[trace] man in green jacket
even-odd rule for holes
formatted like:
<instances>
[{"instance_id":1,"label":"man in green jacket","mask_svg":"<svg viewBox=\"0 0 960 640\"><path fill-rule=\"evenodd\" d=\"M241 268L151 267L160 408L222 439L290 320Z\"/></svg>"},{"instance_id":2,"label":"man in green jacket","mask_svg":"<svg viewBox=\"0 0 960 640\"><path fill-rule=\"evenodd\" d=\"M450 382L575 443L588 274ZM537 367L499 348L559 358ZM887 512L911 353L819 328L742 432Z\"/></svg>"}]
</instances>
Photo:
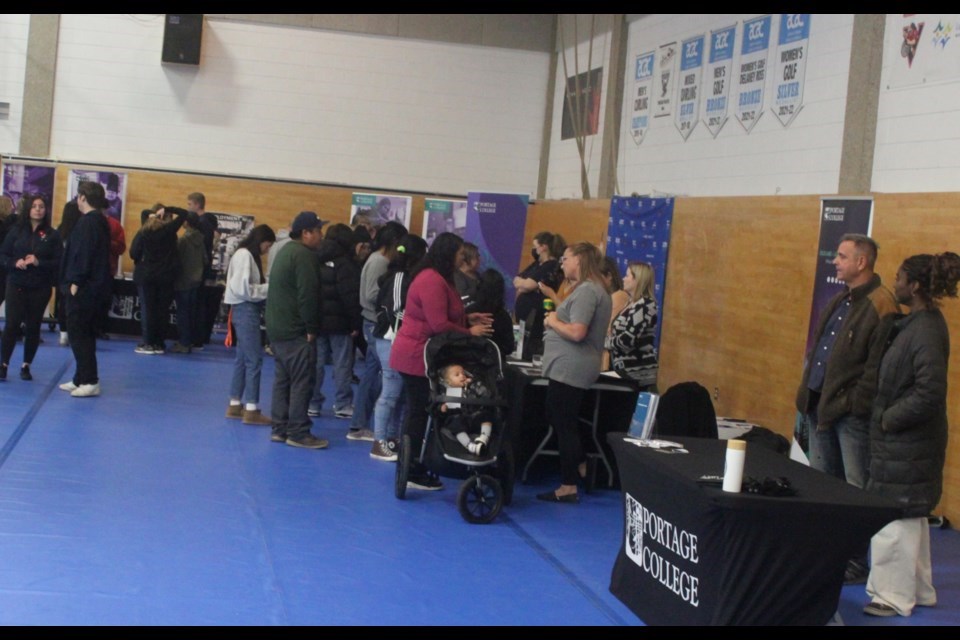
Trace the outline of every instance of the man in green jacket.
<instances>
[{"instance_id":1,"label":"man in green jacket","mask_svg":"<svg viewBox=\"0 0 960 640\"><path fill-rule=\"evenodd\" d=\"M180 271L174 283L178 334L178 342L171 348L171 352L189 354L193 347L200 339L200 323L199 293L203 280L204 271L208 263L208 256L205 249L203 235L200 230L200 220L195 212L188 212L184 227L184 232L177 242L177 249L180 265Z\"/></svg>"},{"instance_id":2,"label":"man in green jacket","mask_svg":"<svg viewBox=\"0 0 960 640\"><path fill-rule=\"evenodd\" d=\"M320 327L320 264L316 252L322 239L322 222L315 212L303 211L294 219L290 234L291 240L277 255L270 273L270 285L267 296L265 317L267 334L274 352L275 368L271 413L272 425L271 441L302 448L321 449L328 447L328 441L314 436L310 432L312 424L307 412L315 381L317 353L315 339Z\"/></svg>"}]
</instances>

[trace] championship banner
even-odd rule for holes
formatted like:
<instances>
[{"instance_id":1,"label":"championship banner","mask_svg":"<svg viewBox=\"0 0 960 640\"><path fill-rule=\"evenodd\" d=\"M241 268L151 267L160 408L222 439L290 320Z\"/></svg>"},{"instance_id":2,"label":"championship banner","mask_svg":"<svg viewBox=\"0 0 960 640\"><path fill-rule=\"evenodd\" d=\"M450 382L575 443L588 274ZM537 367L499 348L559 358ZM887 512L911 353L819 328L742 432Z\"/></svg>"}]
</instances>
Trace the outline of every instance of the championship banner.
<instances>
[{"instance_id":1,"label":"championship banner","mask_svg":"<svg viewBox=\"0 0 960 640\"><path fill-rule=\"evenodd\" d=\"M727 120L729 88L732 79L733 57L735 42L736 24L729 27L711 32L709 62L706 72L706 78L708 89L708 95L704 115L704 123L715 139Z\"/></svg>"},{"instance_id":2,"label":"championship banner","mask_svg":"<svg viewBox=\"0 0 960 640\"><path fill-rule=\"evenodd\" d=\"M806 61L808 54L811 14L781 14L777 55L778 70L777 68L775 98L773 111L784 127L788 126L802 109Z\"/></svg>"},{"instance_id":3,"label":"championship banner","mask_svg":"<svg viewBox=\"0 0 960 640\"><path fill-rule=\"evenodd\" d=\"M631 134L637 146L641 144L649 127L650 102L654 69L655 52L651 51L637 56L635 67L635 76L631 122Z\"/></svg>"},{"instance_id":4,"label":"championship banner","mask_svg":"<svg viewBox=\"0 0 960 640\"><path fill-rule=\"evenodd\" d=\"M122 172L94 171L71 169L68 182L68 201L74 199L77 195L78 186L81 181L90 181L99 183L104 189L108 205L102 212L111 216L123 224L124 220L124 202L126 198L127 174Z\"/></svg>"},{"instance_id":5,"label":"championship banner","mask_svg":"<svg viewBox=\"0 0 960 640\"><path fill-rule=\"evenodd\" d=\"M652 264L655 275L655 294L659 312L654 346L659 350L662 323L664 316L664 300L667 262L674 202L672 198L648 198L615 196L611 200L611 205L605 254L615 259L621 275L631 261L640 261Z\"/></svg>"},{"instance_id":6,"label":"championship banner","mask_svg":"<svg viewBox=\"0 0 960 640\"><path fill-rule=\"evenodd\" d=\"M701 74L703 63L704 35L696 37L683 41L681 48L679 107L675 119L675 124L685 142L699 120L699 101Z\"/></svg>"},{"instance_id":7,"label":"championship banner","mask_svg":"<svg viewBox=\"0 0 960 640\"><path fill-rule=\"evenodd\" d=\"M504 275L505 283L505 301L507 309L512 313L515 299L515 289L512 283L523 253L523 242L529 199L528 194L516 194L467 192L467 212L464 239L474 244L478 247L482 264L487 268L494 268Z\"/></svg>"},{"instance_id":8,"label":"championship banner","mask_svg":"<svg viewBox=\"0 0 960 640\"><path fill-rule=\"evenodd\" d=\"M886 29L885 39L888 55L884 58L890 60L887 85L889 89L900 89L916 85L947 81L956 81L960 75L960 43L957 39L960 34L960 14L902 14L897 27Z\"/></svg>"},{"instance_id":9,"label":"championship banner","mask_svg":"<svg viewBox=\"0 0 960 640\"><path fill-rule=\"evenodd\" d=\"M429 247L438 234L445 232L453 232L462 238L465 236L467 212L467 202L458 200L432 199L428 198L425 201L422 235Z\"/></svg>"},{"instance_id":10,"label":"championship banner","mask_svg":"<svg viewBox=\"0 0 960 640\"><path fill-rule=\"evenodd\" d=\"M674 74L674 69L676 64L677 42L672 42L660 46L658 68L659 85L654 117L669 116L672 112L672 106Z\"/></svg>"},{"instance_id":11,"label":"championship banner","mask_svg":"<svg viewBox=\"0 0 960 640\"><path fill-rule=\"evenodd\" d=\"M764 93L766 82L766 71L770 40L771 16L768 15L744 22L739 67L739 84L737 94L736 118L749 134L764 110Z\"/></svg>"},{"instance_id":12,"label":"championship banner","mask_svg":"<svg viewBox=\"0 0 960 640\"><path fill-rule=\"evenodd\" d=\"M352 193L350 224L355 225L355 218L359 215L366 217L373 225L378 227L390 221L397 221L409 230L412 204L412 198L408 196L401 196L380 194Z\"/></svg>"},{"instance_id":13,"label":"championship banner","mask_svg":"<svg viewBox=\"0 0 960 640\"><path fill-rule=\"evenodd\" d=\"M833 262L842 236L847 233L870 234L872 221L873 199L869 197L860 198L822 198L821 203L820 228L817 263L807 342L806 353L810 352L815 331L820 319L821 312L831 298L844 289L845 284L836 278L836 268Z\"/></svg>"},{"instance_id":14,"label":"championship banner","mask_svg":"<svg viewBox=\"0 0 960 640\"><path fill-rule=\"evenodd\" d=\"M39 194L44 196L49 207L53 207L52 202L56 167L52 165L32 165L4 162L3 167L3 175L2 194L10 197L16 212L21 197L25 194Z\"/></svg>"}]
</instances>

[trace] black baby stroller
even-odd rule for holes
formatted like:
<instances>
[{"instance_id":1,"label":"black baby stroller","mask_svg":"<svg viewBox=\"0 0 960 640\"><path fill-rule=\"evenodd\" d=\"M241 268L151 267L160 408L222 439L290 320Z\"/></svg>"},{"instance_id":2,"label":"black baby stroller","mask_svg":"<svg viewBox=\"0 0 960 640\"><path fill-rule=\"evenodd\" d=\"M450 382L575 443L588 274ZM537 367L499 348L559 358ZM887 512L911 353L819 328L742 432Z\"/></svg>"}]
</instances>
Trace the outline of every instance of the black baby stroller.
<instances>
[{"instance_id":1,"label":"black baby stroller","mask_svg":"<svg viewBox=\"0 0 960 640\"><path fill-rule=\"evenodd\" d=\"M454 478L466 478L458 491L457 504L462 517L468 522L478 524L490 523L498 516L503 505L511 502L514 480L514 465L503 415L504 400L502 390L503 373L499 349L493 341L485 338L450 332L436 336L427 342L424 353L427 376L430 386L429 416L421 450L413 451L409 435L403 436L396 468L395 493L398 499L405 499L408 478L412 463L419 462L438 475ZM443 428L448 415L440 410L443 403L459 402L463 408L483 406L490 410L493 432L486 449L479 455L471 454ZM478 398L447 396L440 377L442 369L450 364L460 364L491 393L491 398Z\"/></svg>"}]
</instances>

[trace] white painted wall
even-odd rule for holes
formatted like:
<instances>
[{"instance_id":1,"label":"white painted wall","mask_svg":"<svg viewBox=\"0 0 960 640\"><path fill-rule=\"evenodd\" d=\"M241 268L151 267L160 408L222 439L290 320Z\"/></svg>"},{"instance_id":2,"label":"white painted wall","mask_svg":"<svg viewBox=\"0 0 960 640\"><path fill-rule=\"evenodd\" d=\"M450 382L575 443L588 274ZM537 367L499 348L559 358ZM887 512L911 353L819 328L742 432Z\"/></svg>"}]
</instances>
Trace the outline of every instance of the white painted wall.
<instances>
[{"instance_id":1,"label":"white painted wall","mask_svg":"<svg viewBox=\"0 0 960 640\"><path fill-rule=\"evenodd\" d=\"M163 15L62 15L51 153L56 159L179 170L192 170L454 194L474 189L536 194L549 58L546 53L421 41L206 19L200 66L161 65Z\"/></svg>"},{"instance_id":2,"label":"white painted wall","mask_svg":"<svg viewBox=\"0 0 960 640\"><path fill-rule=\"evenodd\" d=\"M10 104L9 118L4 120L0 119L0 154L19 154L22 118L22 109L27 46L29 27L29 14L0 14L0 102L6 102Z\"/></svg>"},{"instance_id":3,"label":"white painted wall","mask_svg":"<svg viewBox=\"0 0 960 640\"><path fill-rule=\"evenodd\" d=\"M879 192L944 192L960 190L960 67L955 67L949 75L937 78L924 73L924 57L933 54L933 32L939 21L928 16L911 72L920 74L921 81L914 84L898 84L896 75L903 77L906 63L900 52L903 41L902 31L905 21L902 14L887 14L884 51L872 185L873 190ZM960 42L953 36L941 51L956 61L960 56L957 51ZM941 18L945 24L956 27L958 17L954 15L952 20ZM918 13L913 19L919 22L925 17Z\"/></svg>"},{"instance_id":4,"label":"white painted wall","mask_svg":"<svg viewBox=\"0 0 960 640\"><path fill-rule=\"evenodd\" d=\"M805 81L803 109L786 129L772 112L776 45L780 14L773 17L764 113L749 135L729 111L729 120L715 139L701 120L685 143L671 117L651 118L651 127L639 149L630 134L630 107L635 57L664 44L702 34L737 23L737 45L733 60L735 69L739 61L743 19L755 18L757 14L654 14L629 23L624 105L617 179L620 193L665 194L696 196L834 194L838 187L853 21L853 14L813 14ZM701 115L706 102L701 98Z\"/></svg>"},{"instance_id":5,"label":"white painted wall","mask_svg":"<svg viewBox=\"0 0 960 640\"><path fill-rule=\"evenodd\" d=\"M565 98L566 77L571 77L599 67L603 68L601 99L601 114L597 134L585 137L585 160L591 197L597 197L604 125L603 112L610 81L609 59L611 38L608 30L595 35L591 54L589 42L582 42L575 46L568 47L558 55L555 85L553 113L547 183L545 195L547 199L584 198L581 182L581 161L575 138L561 140L561 127ZM566 76L564 72L564 54L566 58Z\"/></svg>"}]
</instances>

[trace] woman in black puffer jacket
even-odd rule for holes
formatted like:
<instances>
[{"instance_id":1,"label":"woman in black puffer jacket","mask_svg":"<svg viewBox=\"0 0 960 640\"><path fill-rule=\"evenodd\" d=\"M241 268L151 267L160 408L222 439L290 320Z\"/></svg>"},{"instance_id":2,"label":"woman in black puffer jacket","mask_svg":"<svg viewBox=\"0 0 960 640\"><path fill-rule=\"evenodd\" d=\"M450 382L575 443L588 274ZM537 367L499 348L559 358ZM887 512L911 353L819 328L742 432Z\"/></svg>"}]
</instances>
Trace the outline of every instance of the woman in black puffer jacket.
<instances>
[{"instance_id":1,"label":"woman in black puffer jacket","mask_svg":"<svg viewBox=\"0 0 960 640\"><path fill-rule=\"evenodd\" d=\"M942 297L957 297L957 283L960 278L960 256L949 252L934 256L925 254L913 256L904 261L897 273L894 292L898 302L911 308L908 315L892 314L883 319L887 345L879 367L878 392L873 407L870 430L870 469L867 490L896 500L903 509L903 517L880 530L871 541L872 566L866 588L871 601L864 609L865 613L877 616L910 615L914 606L933 606L937 600L932 581L928 516L941 498L948 429L946 408L948 359L950 349L948 327L937 303Z\"/></svg>"}]
</instances>

